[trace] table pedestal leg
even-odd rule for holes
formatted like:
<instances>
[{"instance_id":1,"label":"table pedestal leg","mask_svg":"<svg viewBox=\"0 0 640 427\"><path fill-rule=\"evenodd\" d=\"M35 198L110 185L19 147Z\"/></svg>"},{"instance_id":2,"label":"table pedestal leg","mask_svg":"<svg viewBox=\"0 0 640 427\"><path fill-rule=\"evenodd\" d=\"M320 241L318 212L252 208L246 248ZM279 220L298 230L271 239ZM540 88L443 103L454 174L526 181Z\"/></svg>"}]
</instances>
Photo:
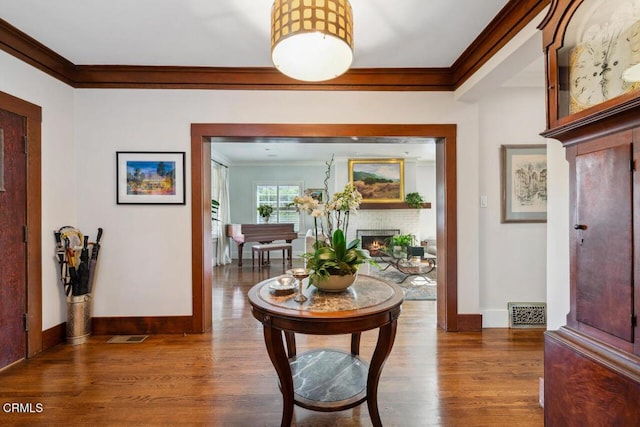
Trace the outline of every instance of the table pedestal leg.
<instances>
[{"instance_id":1,"label":"table pedestal leg","mask_svg":"<svg viewBox=\"0 0 640 427\"><path fill-rule=\"evenodd\" d=\"M392 322L382 326L379 330L378 340L374 351L369 369L367 383L367 403L371 419L374 426L378 427L382 427L382 423L380 417L377 400L377 389L383 366L392 349L395 338L397 327L397 322L395 318Z\"/></svg>"},{"instance_id":2,"label":"table pedestal leg","mask_svg":"<svg viewBox=\"0 0 640 427\"><path fill-rule=\"evenodd\" d=\"M285 338L286 342L288 357L289 358L296 356L296 347L295 334L292 332L288 331L284 331Z\"/></svg>"},{"instance_id":3,"label":"table pedestal leg","mask_svg":"<svg viewBox=\"0 0 640 427\"><path fill-rule=\"evenodd\" d=\"M289 427L292 423L294 404L294 388L291 370L282 339L282 332L264 324L263 332L268 353L274 367L278 375L281 390L283 398L283 410L281 424L282 427Z\"/></svg>"},{"instance_id":4,"label":"table pedestal leg","mask_svg":"<svg viewBox=\"0 0 640 427\"><path fill-rule=\"evenodd\" d=\"M362 333L358 332L352 334L351 343L351 353L354 355L359 355L360 345L361 334Z\"/></svg>"}]
</instances>

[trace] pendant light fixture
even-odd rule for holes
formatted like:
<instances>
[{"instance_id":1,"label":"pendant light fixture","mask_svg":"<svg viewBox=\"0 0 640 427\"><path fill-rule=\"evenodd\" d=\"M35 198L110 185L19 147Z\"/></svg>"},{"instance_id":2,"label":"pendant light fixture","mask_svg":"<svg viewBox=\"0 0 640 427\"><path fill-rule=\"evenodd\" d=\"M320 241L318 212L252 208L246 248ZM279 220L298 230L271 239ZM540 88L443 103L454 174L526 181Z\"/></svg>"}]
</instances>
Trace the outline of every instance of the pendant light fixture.
<instances>
[{"instance_id":1,"label":"pendant light fixture","mask_svg":"<svg viewBox=\"0 0 640 427\"><path fill-rule=\"evenodd\" d=\"M271 20L271 51L273 64L284 74L294 79L311 82L328 80L339 76L348 70L353 60L353 22L351 5L348 0L275 0L272 7Z\"/></svg>"}]
</instances>

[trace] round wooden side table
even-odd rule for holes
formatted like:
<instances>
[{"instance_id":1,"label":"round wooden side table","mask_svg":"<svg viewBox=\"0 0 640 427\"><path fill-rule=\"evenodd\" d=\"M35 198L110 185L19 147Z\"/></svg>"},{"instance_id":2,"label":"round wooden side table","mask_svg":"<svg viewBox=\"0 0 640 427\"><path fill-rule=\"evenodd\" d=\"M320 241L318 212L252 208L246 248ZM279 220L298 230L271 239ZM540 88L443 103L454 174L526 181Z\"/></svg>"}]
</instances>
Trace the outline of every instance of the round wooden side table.
<instances>
[{"instance_id":1,"label":"round wooden side table","mask_svg":"<svg viewBox=\"0 0 640 427\"><path fill-rule=\"evenodd\" d=\"M304 286L305 302L294 302L294 294L279 297L273 293L271 286L276 283L276 278L267 279L253 286L248 294L253 316L262 323L267 351L277 373L283 398L283 409L281 426L291 426L294 404L308 409L328 412L352 408L366 401L373 425L382 426L377 401L377 389L383 366L392 349L403 299L403 291L399 286L374 277L361 274L350 288L341 293L329 293L320 291L313 286ZM351 334L351 352L330 349L317 349L298 355L296 351L295 333L319 335ZM360 332L379 328L378 340L369 364L359 356Z\"/></svg>"}]
</instances>

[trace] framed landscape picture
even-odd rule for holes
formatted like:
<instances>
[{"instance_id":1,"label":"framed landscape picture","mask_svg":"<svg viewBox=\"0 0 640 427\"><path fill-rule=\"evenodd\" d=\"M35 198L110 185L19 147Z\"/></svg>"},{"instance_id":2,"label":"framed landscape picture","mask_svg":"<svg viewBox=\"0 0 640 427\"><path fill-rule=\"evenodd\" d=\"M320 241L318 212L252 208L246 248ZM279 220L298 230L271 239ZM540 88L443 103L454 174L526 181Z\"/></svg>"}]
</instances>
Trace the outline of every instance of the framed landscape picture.
<instances>
[{"instance_id":1,"label":"framed landscape picture","mask_svg":"<svg viewBox=\"0 0 640 427\"><path fill-rule=\"evenodd\" d=\"M313 188L315 189L306 189L304 194L308 195L319 202L320 204L327 203L325 191L324 189L319 189Z\"/></svg>"},{"instance_id":2,"label":"framed landscape picture","mask_svg":"<svg viewBox=\"0 0 640 427\"><path fill-rule=\"evenodd\" d=\"M185 204L185 152L116 152L117 172L117 204Z\"/></svg>"},{"instance_id":3,"label":"framed landscape picture","mask_svg":"<svg viewBox=\"0 0 640 427\"><path fill-rule=\"evenodd\" d=\"M547 162L546 145L501 145L501 170L502 210L501 223L518 222L546 222L547 216Z\"/></svg>"},{"instance_id":4,"label":"framed landscape picture","mask_svg":"<svg viewBox=\"0 0 640 427\"><path fill-rule=\"evenodd\" d=\"M363 195L363 202L386 203L400 202L404 201L404 159L350 159L348 164L349 166L349 178L356 188Z\"/></svg>"}]
</instances>

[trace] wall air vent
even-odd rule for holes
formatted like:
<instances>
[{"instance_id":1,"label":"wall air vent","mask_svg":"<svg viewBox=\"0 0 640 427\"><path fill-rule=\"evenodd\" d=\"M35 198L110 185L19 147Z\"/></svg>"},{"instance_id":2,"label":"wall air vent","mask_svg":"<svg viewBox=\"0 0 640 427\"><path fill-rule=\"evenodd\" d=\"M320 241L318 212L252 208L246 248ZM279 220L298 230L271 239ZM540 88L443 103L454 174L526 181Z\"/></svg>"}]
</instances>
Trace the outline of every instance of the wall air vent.
<instances>
[{"instance_id":1,"label":"wall air vent","mask_svg":"<svg viewBox=\"0 0 640 427\"><path fill-rule=\"evenodd\" d=\"M508 303L509 321L509 328L546 328L546 303Z\"/></svg>"}]
</instances>

